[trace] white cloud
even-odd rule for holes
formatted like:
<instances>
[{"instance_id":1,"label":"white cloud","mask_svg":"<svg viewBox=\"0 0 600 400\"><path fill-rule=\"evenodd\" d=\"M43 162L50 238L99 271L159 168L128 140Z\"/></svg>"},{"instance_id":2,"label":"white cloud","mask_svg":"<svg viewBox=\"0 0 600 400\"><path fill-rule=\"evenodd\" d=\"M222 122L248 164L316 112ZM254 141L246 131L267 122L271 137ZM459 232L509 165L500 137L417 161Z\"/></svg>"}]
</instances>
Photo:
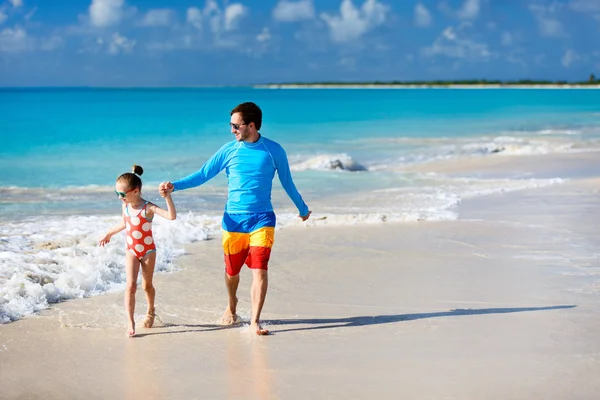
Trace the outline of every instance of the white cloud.
<instances>
[{"instance_id":1,"label":"white cloud","mask_svg":"<svg viewBox=\"0 0 600 400\"><path fill-rule=\"evenodd\" d=\"M243 37L237 36L235 32L243 18L248 15L250 9L238 2L223 6L215 0L206 0L203 7L190 7L186 9L185 26L181 29L176 29L181 35L150 42L144 47L152 51L168 51L180 49L190 50L199 49L231 47L239 46ZM270 37L269 29L264 29L261 33L249 35L248 40L267 41Z\"/></svg>"},{"instance_id":2,"label":"white cloud","mask_svg":"<svg viewBox=\"0 0 600 400\"><path fill-rule=\"evenodd\" d=\"M111 54L117 54L121 52L131 52L137 41L132 40L120 35L119 33L114 33L111 38L111 40L108 44L108 52ZM100 42L102 45L102 39Z\"/></svg>"},{"instance_id":3,"label":"white cloud","mask_svg":"<svg viewBox=\"0 0 600 400\"><path fill-rule=\"evenodd\" d=\"M25 21L29 21L37 11L37 6L36 6L23 17Z\"/></svg>"},{"instance_id":4,"label":"white cloud","mask_svg":"<svg viewBox=\"0 0 600 400\"><path fill-rule=\"evenodd\" d=\"M435 39L434 43L430 46L422 49L422 54L431 57L441 55L452 58L464 59L471 60L488 59L497 55L490 51L486 43L481 43L469 38L463 31L471 25L467 23L463 23L460 27L456 28L449 26Z\"/></svg>"},{"instance_id":5,"label":"white cloud","mask_svg":"<svg viewBox=\"0 0 600 400\"><path fill-rule=\"evenodd\" d=\"M311 0L303 0L295 2L292 1L282 0L277 5L273 11L273 18L278 21L283 22L289 22L307 19L312 19L315 15L315 11Z\"/></svg>"},{"instance_id":6,"label":"white cloud","mask_svg":"<svg viewBox=\"0 0 600 400\"><path fill-rule=\"evenodd\" d=\"M208 24L211 30L214 35L219 35L223 29L223 21L222 12L220 8L217 3L213 0L207 0L205 7L203 11L203 18L208 20Z\"/></svg>"},{"instance_id":7,"label":"white cloud","mask_svg":"<svg viewBox=\"0 0 600 400\"><path fill-rule=\"evenodd\" d=\"M563 37L566 35L561 22L553 16L557 14L562 5L553 2L550 6L530 5L530 9L534 15L538 23L538 28L541 35L547 37Z\"/></svg>"},{"instance_id":8,"label":"white cloud","mask_svg":"<svg viewBox=\"0 0 600 400\"><path fill-rule=\"evenodd\" d=\"M479 15L481 7L481 0L465 0L460 8L456 11L450 6L446 0L442 0L439 4L439 9L443 12L452 17L457 18L463 20L471 20L477 18Z\"/></svg>"},{"instance_id":9,"label":"white cloud","mask_svg":"<svg viewBox=\"0 0 600 400\"><path fill-rule=\"evenodd\" d=\"M268 41L271 37L271 35L269 29L266 27L264 27L260 34L257 35L256 39L261 42Z\"/></svg>"},{"instance_id":10,"label":"white cloud","mask_svg":"<svg viewBox=\"0 0 600 400\"><path fill-rule=\"evenodd\" d=\"M600 0L573 0L567 5L574 11L592 15L596 20L600 21Z\"/></svg>"},{"instance_id":11,"label":"white cloud","mask_svg":"<svg viewBox=\"0 0 600 400\"><path fill-rule=\"evenodd\" d=\"M247 12L247 8L242 5L243 4L238 3L234 3L226 7L224 14L224 22L225 30L230 30L234 29L241 18L245 16Z\"/></svg>"},{"instance_id":12,"label":"white cloud","mask_svg":"<svg viewBox=\"0 0 600 400\"><path fill-rule=\"evenodd\" d=\"M145 26L152 27L167 26L171 23L173 16L173 11L169 9L152 9L147 12L141 20L140 25Z\"/></svg>"},{"instance_id":13,"label":"white cloud","mask_svg":"<svg viewBox=\"0 0 600 400\"><path fill-rule=\"evenodd\" d=\"M186 19L187 23L191 25L197 29L201 29L202 27L202 11L199 9L195 7L190 7L187 11Z\"/></svg>"},{"instance_id":14,"label":"white cloud","mask_svg":"<svg viewBox=\"0 0 600 400\"><path fill-rule=\"evenodd\" d=\"M340 7L340 14L331 16L325 13L321 14L321 18L326 22L330 30L332 40L336 42L344 42L357 39L368 31L382 24L385 20L388 7L376 0L366 0L360 9L356 8L351 0L343 0Z\"/></svg>"},{"instance_id":15,"label":"white cloud","mask_svg":"<svg viewBox=\"0 0 600 400\"><path fill-rule=\"evenodd\" d=\"M39 44L39 48L42 50L47 51L52 51L62 47L64 44L64 40L60 37L55 35L45 39L41 39Z\"/></svg>"},{"instance_id":16,"label":"white cloud","mask_svg":"<svg viewBox=\"0 0 600 400\"><path fill-rule=\"evenodd\" d=\"M156 51L163 51L184 50L188 50L194 48L195 42L195 38L190 35L185 35L179 38L175 38L165 41L156 41L150 42L145 46L147 50Z\"/></svg>"},{"instance_id":17,"label":"white cloud","mask_svg":"<svg viewBox=\"0 0 600 400\"><path fill-rule=\"evenodd\" d=\"M561 63L565 68L569 68L573 63L580 59L580 56L573 50L568 48L562 58Z\"/></svg>"},{"instance_id":18,"label":"white cloud","mask_svg":"<svg viewBox=\"0 0 600 400\"><path fill-rule=\"evenodd\" d=\"M227 31L234 30L239 22L248 12L248 8L239 3L235 3L228 5L223 11L214 0L207 0L204 9L193 7L188 8L187 13L186 20L188 24L199 30L207 23L214 35L219 35L223 30Z\"/></svg>"},{"instance_id":19,"label":"white cloud","mask_svg":"<svg viewBox=\"0 0 600 400\"><path fill-rule=\"evenodd\" d=\"M428 9L423 5L423 4L419 3L415 5L414 12L414 20L416 25L422 27L426 27L430 25L432 21L432 17Z\"/></svg>"},{"instance_id":20,"label":"white cloud","mask_svg":"<svg viewBox=\"0 0 600 400\"><path fill-rule=\"evenodd\" d=\"M564 36L564 31L562 25L558 20L544 17L538 17L538 21L540 32L543 36L552 37L559 37Z\"/></svg>"},{"instance_id":21,"label":"white cloud","mask_svg":"<svg viewBox=\"0 0 600 400\"><path fill-rule=\"evenodd\" d=\"M509 32L503 32L501 35L501 44L504 46L510 46L513 42L513 38L511 33Z\"/></svg>"},{"instance_id":22,"label":"white cloud","mask_svg":"<svg viewBox=\"0 0 600 400\"><path fill-rule=\"evenodd\" d=\"M13 6L13 7L17 8L22 6L23 5L23 1L21 0L10 0L10 1Z\"/></svg>"},{"instance_id":23,"label":"white cloud","mask_svg":"<svg viewBox=\"0 0 600 400\"><path fill-rule=\"evenodd\" d=\"M463 6L457 12L458 18L463 19L472 19L477 17L480 11L480 4L479 0L465 0Z\"/></svg>"},{"instance_id":24,"label":"white cloud","mask_svg":"<svg viewBox=\"0 0 600 400\"><path fill-rule=\"evenodd\" d=\"M14 29L8 28L0 31L0 52L17 52L27 50L28 46L28 37L26 32L23 28L15 27Z\"/></svg>"},{"instance_id":25,"label":"white cloud","mask_svg":"<svg viewBox=\"0 0 600 400\"><path fill-rule=\"evenodd\" d=\"M13 28L7 28L0 31L0 53L5 52L19 52L39 50L46 51L51 51L63 46L64 42L60 36L54 35L50 37L33 37L27 34L26 30L18 26Z\"/></svg>"},{"instance_id":26,"label":"white cloud","mask_svg":"<svg viewBox=\"0 0 600 400\"><path fill-rule=\"evenodd\" d=\"M589 13L600 12L600 1L596 0L573 0L569 3L569 7L576 11L585 13Z\"/></svg>"},{"instance_id":27,"label":"white cloud","mask_svg":"<svg viewBox=\"0 0 600 400\"><path fill-rule=\"evenodd\" d=\"M121 20L123 13L124 0L93 0L89 8L89 14L92 25L99 27L104 27L116 24Z\"/></svg>"}]
</instances>

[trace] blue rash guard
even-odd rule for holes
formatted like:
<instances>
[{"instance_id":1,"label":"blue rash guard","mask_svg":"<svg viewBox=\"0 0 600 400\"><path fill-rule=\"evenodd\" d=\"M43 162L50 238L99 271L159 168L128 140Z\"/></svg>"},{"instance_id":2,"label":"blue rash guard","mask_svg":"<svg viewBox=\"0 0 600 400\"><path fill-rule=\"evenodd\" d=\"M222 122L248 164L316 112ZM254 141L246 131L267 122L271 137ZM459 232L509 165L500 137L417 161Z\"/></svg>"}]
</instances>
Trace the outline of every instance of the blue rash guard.
<instances>
[{"instance_id":1,"label":"blue rash guard","mask_svg":"<svg viewBox=\"0 0 600 400\"><path fill-rule=\"evenodd\" d=\"M204 164L200 170L182 179L173 182L175 191L189 189L203 184L218 174L221 170L225 169L228 179L228 197L225 209L226 213L260 213L273 211L271 200L272 183L276 170L282 186L299 211L299 216L306 216L309 210L293 182L286 153L278 143L264 137L260 136L259 140L253 143L233 141L224 145Z\"/></svg>"}]
</instances>

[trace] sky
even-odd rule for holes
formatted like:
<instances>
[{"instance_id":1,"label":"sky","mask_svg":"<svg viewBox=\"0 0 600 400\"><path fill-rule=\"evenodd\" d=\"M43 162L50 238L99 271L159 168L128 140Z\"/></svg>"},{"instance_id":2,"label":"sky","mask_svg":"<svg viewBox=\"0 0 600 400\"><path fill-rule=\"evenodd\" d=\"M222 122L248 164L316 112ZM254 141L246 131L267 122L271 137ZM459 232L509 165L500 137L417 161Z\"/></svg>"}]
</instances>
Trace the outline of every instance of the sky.
<instances>
[{"instance_id":1,"label":"sky","mask_svg":"<svg viewBox=\"0 0 600 400\"><path fill-rule=\"evenodd\" d=\"M0 0L0 86L153 86L232 85L332 81L341 82L486 79L512 80L525 79L579 81L587 80L592 73L600 78L600 0L181 0Z\"/></svg>"}]
</instances>

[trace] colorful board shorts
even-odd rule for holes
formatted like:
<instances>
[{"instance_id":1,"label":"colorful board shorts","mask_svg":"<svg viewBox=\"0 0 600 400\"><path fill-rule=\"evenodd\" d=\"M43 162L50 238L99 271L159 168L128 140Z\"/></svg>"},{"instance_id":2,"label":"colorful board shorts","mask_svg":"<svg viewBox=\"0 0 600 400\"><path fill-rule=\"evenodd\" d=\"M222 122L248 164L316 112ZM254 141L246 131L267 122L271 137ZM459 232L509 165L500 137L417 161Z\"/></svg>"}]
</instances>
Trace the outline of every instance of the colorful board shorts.
<instances>
[{"instance_id":1,"label":"colorful board shorts","mask_svg":"<svg viewBox=\"0 0 600 400\"><path fill-rule=\"evenodd\" d=\"M274 234L276 219L274 212L256 213L247 213L231 214L226 212L223 217L222 223L223 235L223 246L226 271L229 276L233 276L238 275L245 262L249 268L267 270L272 247L274 242Z\"/></svg>"}]
</instances>

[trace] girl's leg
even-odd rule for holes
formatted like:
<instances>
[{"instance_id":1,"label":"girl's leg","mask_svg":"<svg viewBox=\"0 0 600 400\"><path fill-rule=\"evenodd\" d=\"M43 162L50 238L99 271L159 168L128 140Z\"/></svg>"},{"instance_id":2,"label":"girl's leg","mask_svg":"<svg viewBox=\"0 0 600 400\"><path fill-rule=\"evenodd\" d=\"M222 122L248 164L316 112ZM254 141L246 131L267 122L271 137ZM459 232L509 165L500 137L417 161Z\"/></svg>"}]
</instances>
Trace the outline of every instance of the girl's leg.
<instances>
[{"instance_id":1,"label":"girl's leg","mask_svg":"<svg viewBox=\"0 0 600 400\"><path fill-rule=\"evenodd\" d=\"M126 270L126 286L124 296L124 301L128 319L128 327L127 334L131 336L135 335L135 323L134 319L135 303L135 297L137 286L137 279L140 267L140 261L130 252L126 250L126 258L125 262Z\"/></svg>"},{"instance_id":2,"label":"girl's leg","mask_svg":"<svg viewBox=\"0 0 600 400\"><path fill-rule=\"evenodd\" d=\"M144 324L144 328L151 328L154 322L155 310L155 289L153 285L153 275L155 267L156 255L156 251L148 254L145 258L141 260L142 278L142 286L146 296L147 304L147 315Z\"/></svg>"}]
</instances>

